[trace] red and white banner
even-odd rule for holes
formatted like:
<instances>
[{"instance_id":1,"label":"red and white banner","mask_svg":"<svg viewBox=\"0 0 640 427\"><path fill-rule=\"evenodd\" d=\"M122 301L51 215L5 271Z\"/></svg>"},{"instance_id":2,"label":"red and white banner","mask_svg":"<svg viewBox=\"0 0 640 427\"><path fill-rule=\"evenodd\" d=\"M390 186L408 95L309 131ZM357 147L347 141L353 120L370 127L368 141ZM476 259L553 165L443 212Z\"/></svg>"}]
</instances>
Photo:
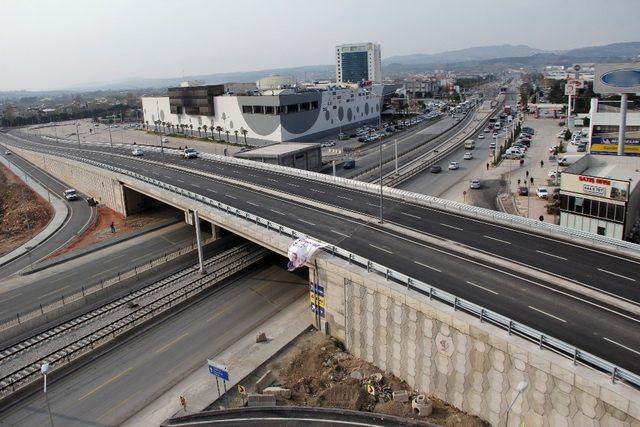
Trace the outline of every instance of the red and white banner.
<instances>
[{"instance_id":1,"label":"red and white banner","mask_svg":"<svg viewBox=\"0 0 640 427\"><path fill-rule=\"evenodd\" d=\"M292 271L302 266L312 259L312 258L317 251L328 245L306 238L299 238L292 243L288 250L288 255L289 261L287 270Z\"/></svg>"}]
</instances>

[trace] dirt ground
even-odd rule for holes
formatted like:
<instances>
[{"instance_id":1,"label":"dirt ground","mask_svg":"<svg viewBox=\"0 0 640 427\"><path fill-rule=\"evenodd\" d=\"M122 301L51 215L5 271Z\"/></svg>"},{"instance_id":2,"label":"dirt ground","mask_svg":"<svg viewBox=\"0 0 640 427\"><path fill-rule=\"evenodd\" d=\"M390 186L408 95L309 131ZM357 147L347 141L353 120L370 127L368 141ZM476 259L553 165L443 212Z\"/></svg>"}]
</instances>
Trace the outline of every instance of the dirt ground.
<instances>
[{"instance_id":1,"label":"dirt ground","mask_svg":"<svg viewBox=\"0 0 640 427\"><path fill-rule=\"evenodd\" d=\"M40 232L49 222L52 218L54 213L53 209L47 201L34 192L22 181L4 166L0 164L0 256L10 252Z\"/></svg>"},{"instance_id":2,"label":"dirt ground","mask_svg":"<svg viewBox=\"0 0 640 427\"><path fill-rule=\"evenodd\" d=\"M173 220L173 211L169 208L165 209L161 208L127 217L105 206L98 206L97 211L97 216L91 226L81 235L64 248L60 249L48 258L52 258L84 248L134 231L168 222ZM113 222L115 229L115 233L110 229Z\"/></svg>"},{"instance_id":3,"label":"dirt ground","mask_svg":"<svg viewBox=\"0 0 640 427\"><path fill-rule=\"evenodd\" d=\"M243 380L242 384L250 394L257 392L255 382L270 369L274 377L271 385L283 387L291 390L291 399L277 399L277 405L329 407L380 413L417 419L444 426L486 427L490 425L477 417L469 415L435 397L427 395L433 404L433 414L428 417L419 417L412 412L411 401L417 394L425 394L411 389L405 382L369 363L355 357L344 351L340 342L320 332L313 330L300 336L282 352ZM407 390L411 396L408 403L400 403L392 400L392 391ZM243 406L242 396L238 394L237 389L229 391L230 406ZM368 393L367 387L370 383L375 389L375 396Z\"/></svg>"}]
</instances>

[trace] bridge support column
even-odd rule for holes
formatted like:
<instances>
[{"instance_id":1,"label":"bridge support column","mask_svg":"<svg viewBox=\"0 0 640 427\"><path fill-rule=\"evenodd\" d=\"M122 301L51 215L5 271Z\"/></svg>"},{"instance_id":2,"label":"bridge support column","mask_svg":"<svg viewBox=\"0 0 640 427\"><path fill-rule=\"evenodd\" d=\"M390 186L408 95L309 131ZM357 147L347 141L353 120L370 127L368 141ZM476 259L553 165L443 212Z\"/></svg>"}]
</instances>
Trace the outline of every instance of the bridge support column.
<instances>
[{"instance_id":1,"label":"bridge support column","mask_svg":"<svg viewBox=\"0 0 640 427\"><path fill-rule=\"evenodd\" d=\"M222 233L222 228L217 225L213 223L210 223L211 227L211 230L212 240L217 240L221 237Z\"/></svg>"},{"instance_id":2,"label":"bridge support column","mask_svg":"<svg viewBox=\"0 0 640 427\"><path fill-rule=\"evenodd\" d=\"M197 209L196 211L193 211L193 222L195 226L197 243L199 263L199 273L203 275L206 274L206 270L205 270L203 262L203 247L202 238L198 213Z\"/></svg>"}]
</instances>

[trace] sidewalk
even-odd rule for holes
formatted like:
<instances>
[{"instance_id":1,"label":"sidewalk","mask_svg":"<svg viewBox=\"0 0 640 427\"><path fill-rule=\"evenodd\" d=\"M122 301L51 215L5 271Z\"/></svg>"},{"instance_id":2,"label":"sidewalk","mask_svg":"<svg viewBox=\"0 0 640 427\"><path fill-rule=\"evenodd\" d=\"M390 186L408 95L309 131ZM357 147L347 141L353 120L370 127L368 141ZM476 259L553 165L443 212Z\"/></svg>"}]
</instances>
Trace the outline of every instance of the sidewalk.
<instances>
[{"instance_id":1,"label":"sidewalk","mask_svg":"<svg viewBox=\"0 0 640 427\"><path fill-rule=\"evenodd\" d=\"M32 190L38 194L44 199L49 201L54 210L54 216L44 229L31 239L12 251L0 257L0 267L15 259L23 255L27 252L27 247L34 248L46 240L62 227L69 213L66 203L57 195L49 191L35 179L31 177L4 156L0 154L0 163L4 164L8 169L29 186Z\"/></svg>"},{"instance_id":2,"label":"sidewalk","mask_svg":"<svg viewBox=\"0 0 640 427\"><path fill-rule=\"evenodd\" d=\"M305 294L292 304L286 307L264 324L249 333L223 352L213 356L217 362L226 365L230 374L230 380L227 384L228 390L278 352L292 340L306 330L312 322L312 316L309 305L309 297ZM206 364L203 365L124 423L123 426L140 426L159 425L165 420L172 417L202 411L220 396L217 391L215 378L208 372ZM255 337L261 331L265 331L270 339L265 343L255 343ZM180 395L184 397L187 403L187 413L181 408L179 399ZM222 393L222 384L219 385Z\"/></svg>"}]
</instances>

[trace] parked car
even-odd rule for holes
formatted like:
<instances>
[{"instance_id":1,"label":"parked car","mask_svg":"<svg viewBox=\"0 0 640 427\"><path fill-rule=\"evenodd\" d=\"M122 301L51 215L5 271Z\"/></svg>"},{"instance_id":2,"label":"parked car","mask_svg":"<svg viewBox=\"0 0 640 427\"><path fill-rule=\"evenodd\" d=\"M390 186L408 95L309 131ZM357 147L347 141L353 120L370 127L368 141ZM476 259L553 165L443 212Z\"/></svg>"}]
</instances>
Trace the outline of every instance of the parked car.
<instances>
[{"instance_id":1,"label":"parked car","mask_svg":"<svg viewBox=\"0 0 640 427\"><path fill-rule=\"evenodd\" d=\"M76 190L74 189L67 189L63 193L66 200L71 201L77 200L79 197Z\"/></svg>"},{"instance_id":2,"label":"parked car","mask_svg":"<svg viewBox=\"0 0 640 427\"><path fill-rule=\"evenodd\" d=\"M518 195L523 196L527 196L528 194L528 188L525 186L520 186L518 189Z\"/></svg>"},{"instance_id":3,"label":"parked car","mask_svg":"<svg viewBox=\"0 0 640 427\"><path fill-rule=\"evenodd\" d=\"M165 138L162 138L162 142L165 143L169 143L169 141L167 137L163 137Z\"/></svg>"},{"instance_id":4,"label":"parked car","mask_svg":"<svg viewBox=\"0 0 640 427\"><path fill-rule=\"evenodd\" d=\"M542 199L547 199L548 197L548 189L545 187L539 187L537 190L537 196Z\"/></svg>"},{"instance_id":5,"label":"parked car","mask_svg":"<svg viewBox=\"0 0 640 427\"><path fill-rule=\"evenodd\" d=\"M496 148L496 143L497 142L493 141L489 144L489 148L494 149Z\"/></svg>"},{"instance_id":6,"label":"parked car","mask_svg":"<svg viewBox=\"0 0 640 427\"><path fill-rule=\"evenodd\" d=\"M473 158L473 154L470 152L465 152L463 158L465 160L471 160Z\"/></svg>"},{"instance_id":7,"label":"parked car","mask_svg":"<svg viewBox=\"0 0 640 427\"><path fill-rule=\"evenodd\" d=\"M485 138L484 134L480 134L476 137L479 139L483 139Z\"/></svg>"},{"instance_id":8,"label":"parked car","mask_svg":"<svg viewBox=\"0 0 640 427\"><path fill-rule=\"evenodd\" d=\"M581 144L577 146L577 152L586 152L586 144L581 143Z\"/></svg>"},{"instance_id":9,"label":"parked car","mask_svg":"<svg viewBox=\"0 0 640 427\"><path fill-rule=\"evenodd\" d=\"M132 155L135 156L142 156L144 155L144 151L142 149L138 148L134 148L132 151Z\"/></svg>"},{"instance_id":10,"label":"parked car","mask_svg":"<svg viewBox=\"0 0 640 427\"><path fill-rule=\"evenodd\" d=\"M9 150L6 150L5 153L5 155L10 155L13 153Z\"/></svg>"},{"instance_id":11,"label":"parked car","mask_svg":"<svg viewBox=\"0 0 640 427\"><path fill-rule=\"evenodd\" d=\"M473 189L480 189L481 187L481 182L479 179L475 178L470 181L470 188Z\"/></svg>"},{"instance_id":12,"label":"parked car","mask_svg":"<svg viewBox=\"0 0 640 427\"><path fill-rule=\"evenodd\" d=\"M489 133L490 131L491 130L487 127L486 126L483 132L485 133Z\"/></svg>"},{"instance_id":13,"label":"parked car","mask_svg":"<svg viewBox=\"0 0 640 427\"><path fill-rule=\"evenodd\" d=\"M448 169L451 170L455 170L459 169L459 163L454 161L451 161L448 166Z\"/></svg>"},{"instance_id":14,"label":"parked car","mask_svg":"<svg viewBox=\"0 0 640 427\"><path fill-rule=\"evenodd\" d=\"M561 173L560 171L552 170L548 172L548 176L549 178L553 178L560 177Z\"/></svg>"},{"instance_id":15,"label":"parked car","mask_svg":"<svg viewBox=\"0 0 640 427\"><path fill-rule=\"evenodd\" d=\"M432 173L440 173L442 170L441 166L436 164L431 166L430 171Z\"/></svg>"},{"instance_id":16,"label":"parked car","mask_svg":"<svg viewBox=\"0 0 640 427\"><path fill-rule=\"evenodd\" d=\"M527 133L533 135L535 134L535 130L529 127L523 127L522 130L522 132Z\"/></svg>"}]
</instances>

